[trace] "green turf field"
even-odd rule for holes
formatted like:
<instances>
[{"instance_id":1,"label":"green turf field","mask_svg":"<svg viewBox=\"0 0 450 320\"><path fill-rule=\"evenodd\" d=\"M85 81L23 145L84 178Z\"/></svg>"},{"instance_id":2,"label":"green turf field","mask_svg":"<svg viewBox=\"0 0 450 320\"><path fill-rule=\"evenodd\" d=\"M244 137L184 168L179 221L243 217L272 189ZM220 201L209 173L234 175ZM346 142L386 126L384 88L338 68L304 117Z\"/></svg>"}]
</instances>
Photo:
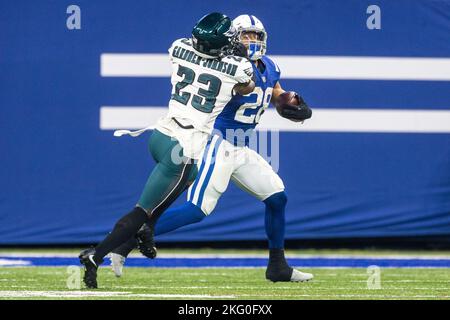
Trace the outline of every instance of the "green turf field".
<instances>
[{"instance_id":1,"label":"green turf field","mask_svg":"<svg viewBox=\"0 0 450 320\"><path fill-rule=\"evenodd\" d=\"M122 278L115 278L110 269L105 267L99 270L99 290L78 289L70 290L67 286L69 278L69 285L76 285L76 275L71 277L66 268L54 267L16 267L12 268L0 268L0 299L199 299L228 299L235 300L256 299L260 300L271 299L292 299L296 300L313 299L450 299L450 269L401 269L387 268L381 270L381 289L367 289L367 270L363 268L326 269L314 268L301 270L315 274L315 279L307 283L272 283L264 280L264 268L233 269L227 268L192 268L188 269L140 268L127 268Z\"/></svg>"}]
</instances>

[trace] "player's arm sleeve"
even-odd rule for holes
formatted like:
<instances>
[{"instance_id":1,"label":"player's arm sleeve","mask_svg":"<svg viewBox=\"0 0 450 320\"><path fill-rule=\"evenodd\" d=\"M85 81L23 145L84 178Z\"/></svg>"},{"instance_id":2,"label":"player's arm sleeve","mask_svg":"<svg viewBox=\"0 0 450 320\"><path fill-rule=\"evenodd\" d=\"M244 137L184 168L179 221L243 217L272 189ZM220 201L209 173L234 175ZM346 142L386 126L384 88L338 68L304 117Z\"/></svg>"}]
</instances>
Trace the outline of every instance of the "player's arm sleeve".
<instances>
[{"instance_id":1,"label":"player's arm sleeve","mask_svg":"<svg viewBox=\"0 0 450 320\"><path fill-rule=\"evenodd\" d=\"M281 71L278 65L278 63L277 65L274 61L275 69L278 75L278 79L280 79L281 75Z\"/></svg>"},{"instance_id":2,"label":"player's arm sleeve","mask_svg":"<svg viewBox=\"0 0 450 320\"><path fill-rule=\"evenodd\" d=\"M273 76L275 83L272 94L271 101L274 104L279 95L280 95L285 92L280 83L281 72L279 67L271 58L267 57L265 57L271 65L271 68Z\"/></svg>"},{"instance_id":3,"label":"player's arm sleeve","mask_svg":"<svg viewBox=\"0 0 450 320\"><path fill-rule=\"evenodd\" d=\"M255 88L255 83L252 64L248 60L244 58L244 60L240 62L237 69L233 80L237 82L234 87L234 92L242 95L246 95L252 92Z\"/></svg>"},{"instance_id":4,"label":"player's arm sleeve","mask_svg":"<svg viewBox=\"0 0 450 320\"><path fill-rule=\"evenodd\" d=\"M267 62L270 63L272 65L271 68L273 70L273 74L277 82L280 80L281 76L281 71L278 65L275 61L268 57L266 57L266 64Z\"/></svg>"},{"instance_id":5,"label":"player's arm sleeve","mask_svg":"<svg viewBox=\"0 0 450 320\"><path fill-rule=\"evenodd\" d=\"M253 79L253 69L252 65L249 60L245 58L232 56L228 56L221 60L224 62L233 65L234 68L232 74L228 73L228 78L233 82L245 84L246 83L250 83Z\"/></svg>"},{"instance_id":6,"label":"player's arm sleeve","mask_svg":"<svg viewBox=\"0 0 450 320\"><path fill-rule=\"evenodd\" d=\"M238 83L243 83L241 84L250 83L253 79L253 69L252 65L248 59L244 58L240 58L239 64L238 62L236 71L232 76L233 79Z\"/></svg>"}]
</instances>

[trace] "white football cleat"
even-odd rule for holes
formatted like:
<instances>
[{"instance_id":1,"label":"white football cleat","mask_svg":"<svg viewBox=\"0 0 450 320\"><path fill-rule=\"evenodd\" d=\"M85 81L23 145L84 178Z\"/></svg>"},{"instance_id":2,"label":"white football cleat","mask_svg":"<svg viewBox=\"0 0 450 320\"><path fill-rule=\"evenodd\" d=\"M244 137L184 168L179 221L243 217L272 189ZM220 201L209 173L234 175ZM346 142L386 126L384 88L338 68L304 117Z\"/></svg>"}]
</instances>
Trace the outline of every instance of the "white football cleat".
<instances>
[{"instance_id":1,"label":"white football cleat","mask_svg":"<svg viewBox=\"0 0 450 320\"><path fill-rule=\"evenodd\" d=\"M123 273L123 268L126 258L123 256L119 254L113 253L110 254L111 266L113 271L116 277L121 277Z\"/></svg>"},{"instance_id":2,"label":"white football cleat","mask_svg":"<svg viewBox=\"0 0 450 320\"><path fill-rule=\"evenodd\" d=\"M313 279L314 278L313 274L309 273L304 273L298 270L294 269L293 270L291 277L291 282L305 282Z\"/></svg>"}]
</instances>

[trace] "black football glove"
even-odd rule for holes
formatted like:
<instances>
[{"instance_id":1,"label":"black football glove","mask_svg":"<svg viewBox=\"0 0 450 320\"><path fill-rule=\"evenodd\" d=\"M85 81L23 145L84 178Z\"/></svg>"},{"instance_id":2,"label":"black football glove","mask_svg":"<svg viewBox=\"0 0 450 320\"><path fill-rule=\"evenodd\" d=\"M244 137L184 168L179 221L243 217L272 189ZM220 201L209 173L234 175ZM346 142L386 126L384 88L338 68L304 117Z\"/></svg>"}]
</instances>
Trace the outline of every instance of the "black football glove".
<instances>
[{"instance_id":1,"label":"black football glove","mask_svg":"<svg viewBox=\"0 0 450 320\"><path fill-rule=\"evenodd\" d=\"M283 105L281 109L281 116L290 120L298 122L303 121L312 117L312 111L303 99L302 97L297 94L296 95L296 96L300 104L299 105L287 104Z\"/></svg>"},{"instance_id":2,"label":"black football glove","mask_svg":"<svg viewBox=\"0 0 450 320\"><path fill-rule=\"evenodd\" d=\"M235 42L237 43L234 43L232 52L233 52L232 54L236 56L243 57L248 59L248 51L246 46L240 42Z\"/></svg>"}]
</instances>

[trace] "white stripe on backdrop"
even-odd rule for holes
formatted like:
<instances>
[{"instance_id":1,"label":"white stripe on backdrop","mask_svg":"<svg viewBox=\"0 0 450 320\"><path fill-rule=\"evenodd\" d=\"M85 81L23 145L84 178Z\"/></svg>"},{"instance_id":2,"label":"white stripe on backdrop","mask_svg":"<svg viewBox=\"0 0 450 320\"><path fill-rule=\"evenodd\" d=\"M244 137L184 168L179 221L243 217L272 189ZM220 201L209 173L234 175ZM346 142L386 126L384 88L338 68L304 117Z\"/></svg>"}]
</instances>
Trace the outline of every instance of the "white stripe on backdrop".
<instances>
[{"instance_id":1,"label":"white stripe on backdrop","mask_svg":"<svg viewBox=\"0 0 450 320\"><path fill-rule=\"evenodd\" d=\"M396 110L374 109L321 109L313 109L313 118L302 124L296 123L280 117L274 109L268 109L261 118L261 122L258 126L258 130L271 130L307 132L375 132L410 133L450 133L450 111L444 110ZM141 107L131 106L103 106L100 110L100 128L104 130L127 129L140 129L155 124L158 119L167 113L167 107L153 107L145 106Z\"/></svg>"},{"instance_id":2,"label":"white stripe on backdrop","mask_svg":"<svg viewBox=\"0 0 450 320\"><path fill-rule=\"evenodd\" d=\"M436 81L450 81L450 58L365 57L306 56L272 56L282 70L282 77L286 79L395 80ZM262 130L337 132L377 132L432 133L450 133L450 110L397 110L375 109L331 109L321 108L314 110L312 119L301 125L279 117L273 109L266 111L258 128ZM171 69L167 54L111 54L101 54L101 75L105 77L170 77ZM167 112L167 107L134 107L119 106L115 107L102 107L100 113L100 127L105 130L120 129L135 129L154 124L156 120Z\"/></svg>"},{"instance_id":3,"label":"white stripe on backdrop","mask_svg":"<svg viewBox=\"0 0 450 320\"><path fill-rule=\"evenodd\" d=\"M271 56L280 67L283 79L326 79L359 80L395 80L418 81L450 81L450 58L419 58L397 57L367 57L345 56L281 56ZM125 54L105 53L100 56L100 74L104 77L170 77L171 71L168 54Z\"/></svg>"}]
</instances>

